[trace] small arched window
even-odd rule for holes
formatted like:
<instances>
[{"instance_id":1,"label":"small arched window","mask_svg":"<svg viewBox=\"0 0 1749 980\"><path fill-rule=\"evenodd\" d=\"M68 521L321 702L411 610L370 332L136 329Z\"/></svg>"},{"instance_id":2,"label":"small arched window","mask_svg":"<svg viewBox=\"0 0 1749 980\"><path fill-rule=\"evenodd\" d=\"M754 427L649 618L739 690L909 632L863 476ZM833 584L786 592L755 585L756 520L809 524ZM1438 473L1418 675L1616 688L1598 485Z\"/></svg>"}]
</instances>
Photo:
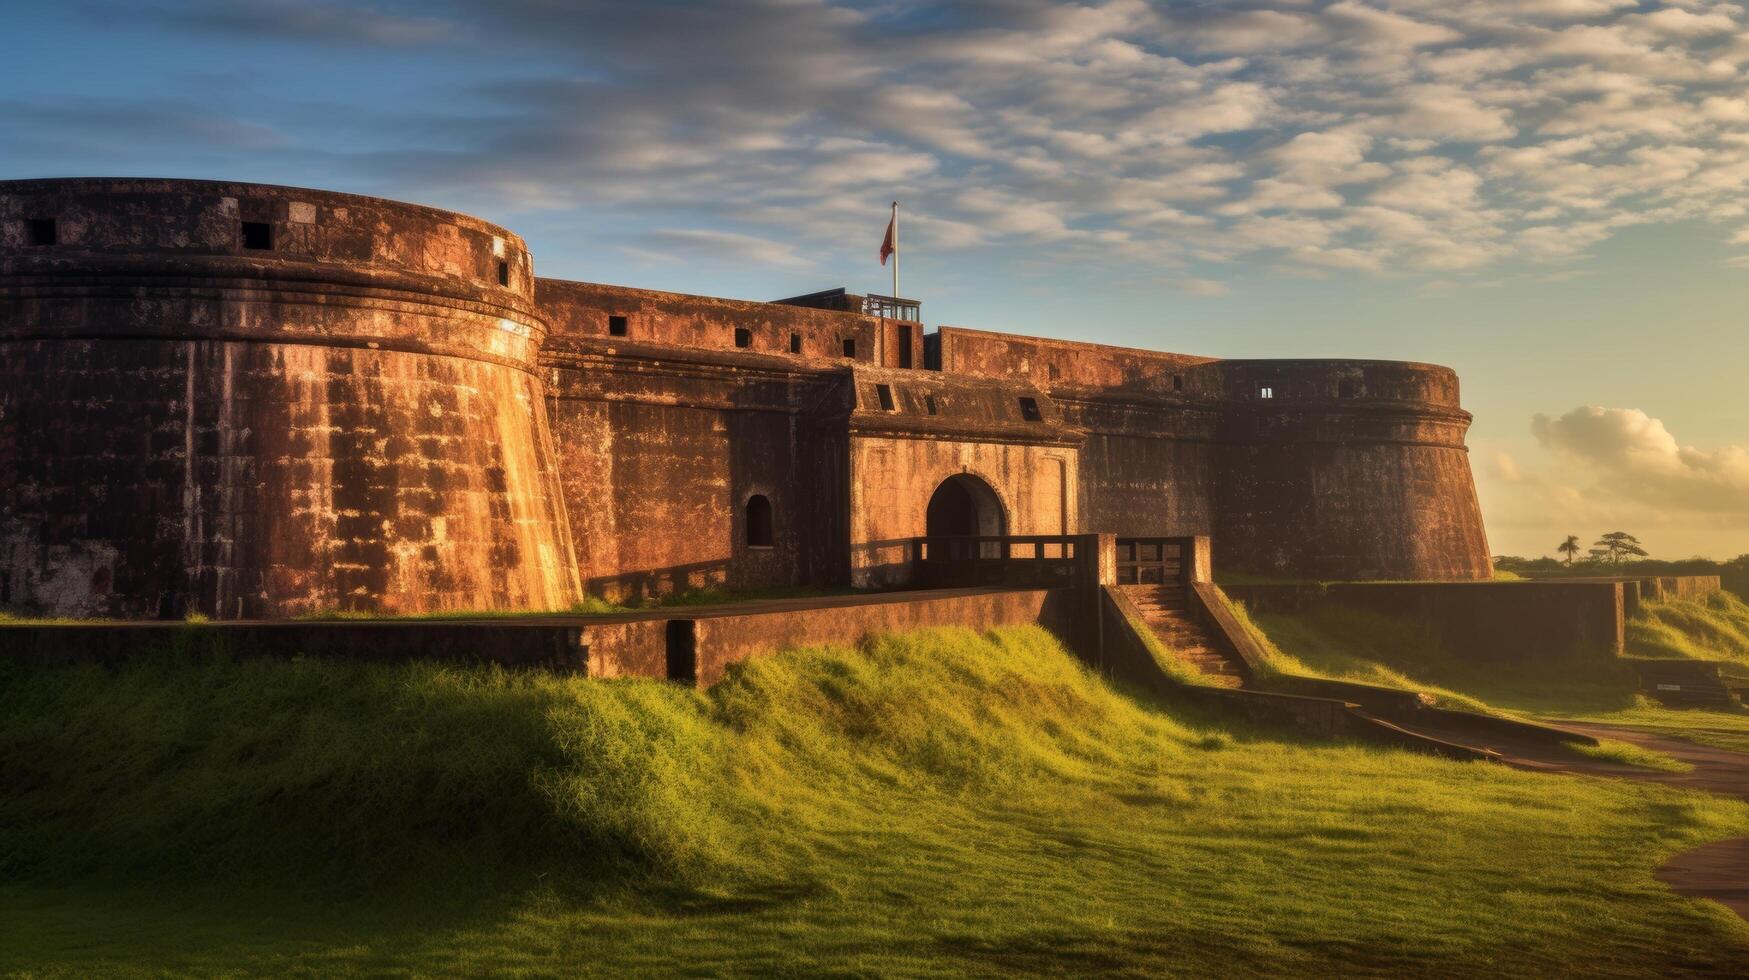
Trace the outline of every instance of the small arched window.
<instances>
[{"instance_id":1,"label":"small arched window","mask_svg":"<svg viewBox=\"0 0 1749 980\"><path fill-rule=\"evenodd\" d=\"M745 510L746 543L748 547L759 548L768 548L773 546L774 538L773 516L771 503L765 495L755 494L748 499Z\"/></svg>"}]
</instances>

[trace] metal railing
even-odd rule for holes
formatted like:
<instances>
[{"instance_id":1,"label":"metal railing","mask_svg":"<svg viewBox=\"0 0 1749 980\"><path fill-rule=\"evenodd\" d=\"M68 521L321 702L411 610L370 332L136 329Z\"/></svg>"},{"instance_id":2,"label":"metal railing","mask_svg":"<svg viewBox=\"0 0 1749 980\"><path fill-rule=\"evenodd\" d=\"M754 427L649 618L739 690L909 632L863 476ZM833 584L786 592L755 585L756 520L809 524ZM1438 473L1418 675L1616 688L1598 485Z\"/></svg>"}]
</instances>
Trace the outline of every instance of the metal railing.
<instances>
[{"instance_id":1,"label":"metal railing","mask_svg":"<svg viewBox=\"0 0 1749 980\"><path fill-rule=\"evenodd\" d=\"M863 296L863 310L864 314L909 321L920 321L920 302L916 300L873 294Z\"/></svg>"}]
</instances>

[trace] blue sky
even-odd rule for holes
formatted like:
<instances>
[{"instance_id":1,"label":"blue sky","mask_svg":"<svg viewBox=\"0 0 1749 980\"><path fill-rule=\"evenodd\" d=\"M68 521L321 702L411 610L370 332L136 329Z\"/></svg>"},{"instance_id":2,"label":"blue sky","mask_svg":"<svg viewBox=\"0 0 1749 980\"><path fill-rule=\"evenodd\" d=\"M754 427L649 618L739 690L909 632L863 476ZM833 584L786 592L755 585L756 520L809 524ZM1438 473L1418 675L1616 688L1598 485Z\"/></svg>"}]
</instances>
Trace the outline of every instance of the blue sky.
<instances>
[{"instance_id":1,"label":"blue sky","mask_svg":"<svg viewBox=\"0 0 1749 980\"><path fill-rule=\"evenodd\" d=\"M1225 356L1379 356L1449 363L1462 374L1475 468L1496 553L1545 554L1567 533L1637 532L1658 556L1749 553L1749 330L1749 15L1739 3L1602 0L1281 0L1271 3L1032 2L831 4L815 0L565 4L542 0L341 3L270 0L63 1L8 10L8 85L0 95L0 176L138 174L257 180L377 194L468 211L515 228L532 243L539 274L759 299L839 285L870 290L887 281L874 259L889 200L905 206L904 292L923 299L926 321Z\"/></svg>"}]
</instances>

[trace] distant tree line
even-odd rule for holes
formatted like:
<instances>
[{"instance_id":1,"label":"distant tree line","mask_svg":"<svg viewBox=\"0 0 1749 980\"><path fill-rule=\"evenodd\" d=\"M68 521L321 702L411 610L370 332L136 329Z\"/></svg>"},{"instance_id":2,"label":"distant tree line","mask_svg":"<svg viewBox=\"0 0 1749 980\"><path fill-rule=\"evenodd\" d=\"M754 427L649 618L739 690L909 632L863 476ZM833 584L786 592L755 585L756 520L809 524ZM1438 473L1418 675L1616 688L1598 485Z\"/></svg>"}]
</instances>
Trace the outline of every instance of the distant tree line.
<instances>
[{"instance_id":1,"label":"distant tree line","mask_svg":"<svg viewBox=\"0 0 1749 980\"><path fill-rule=\"evenodd\" d=\"M1493 559L1495 570L1533 577L1621 575L1719 575L1725 587L1745 598L1749 598L1749 553L1723 562L1699 557L1676 560L1652 559L1634 535L1621 531L1613 531L1603 535L1587 549L1577 535L1568 535L1554 549L1562 558L1541 557L1532 559L1516 556L1497 556Z\"/></svg>"}]
</instances>

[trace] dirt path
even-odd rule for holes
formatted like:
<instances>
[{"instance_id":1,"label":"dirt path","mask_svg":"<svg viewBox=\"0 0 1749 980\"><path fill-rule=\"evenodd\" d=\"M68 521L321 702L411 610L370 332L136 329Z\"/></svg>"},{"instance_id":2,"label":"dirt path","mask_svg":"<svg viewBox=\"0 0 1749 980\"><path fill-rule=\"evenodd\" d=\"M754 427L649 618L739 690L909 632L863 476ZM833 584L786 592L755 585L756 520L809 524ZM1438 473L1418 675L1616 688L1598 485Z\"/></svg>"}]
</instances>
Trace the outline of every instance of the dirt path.
<instances>
[{"instance_id":1,"label":"dirt path","mask_svg":"<svg viewBox=\"0 0 1749 980\"><path fill-rule=\"evenodd\" d=\"M1610 724L1555 722L1559 727L1597 737L1632 743L1667 755L1694 766L1688 773L1669 773L1584 758L1557 757L1547 749L1519 756L1507 754L1505 763L1539 771L1581 773L1626 778L1712 792L1749 800L1749 755L1643 730ZM1716 842L1676 856L1657 870L1655 877L1683 896L1716 900L1749 921L1749 836Z\"/></svg>"},{"instance_id":2,"label":"dirt path","mask_svg":"<svg viewBox=\"0 0 1749 980\"><path fill-rule=\"evenodd\" d=\"M1651 731L1612 724L1561 721L1551 723L1561 728L1601 738L1630 743L1659 752L1693 766L1692 771L1680 773L1662 772L1581 757L1574 758L1556 757L1546 752L1519 758L1508 752L1506 762L1526 768L1614 776L1701 790L1749 799L1749 754L1706 745Z\"/></svg>"}]
</instances>

